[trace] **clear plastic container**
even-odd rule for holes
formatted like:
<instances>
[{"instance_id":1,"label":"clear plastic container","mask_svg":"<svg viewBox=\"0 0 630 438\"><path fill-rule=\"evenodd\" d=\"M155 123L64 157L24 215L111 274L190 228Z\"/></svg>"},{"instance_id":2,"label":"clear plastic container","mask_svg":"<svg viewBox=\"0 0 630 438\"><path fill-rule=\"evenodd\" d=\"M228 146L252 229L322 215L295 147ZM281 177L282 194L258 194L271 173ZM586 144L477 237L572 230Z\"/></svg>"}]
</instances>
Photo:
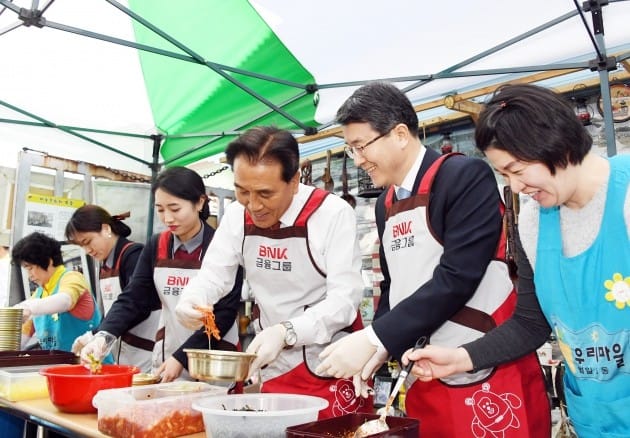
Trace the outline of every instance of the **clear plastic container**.
<instances>
[{"instance_id":1,"label":"clear plastic container","mask_svg":"<svg viewBox=\"0 0 630 438\"><path fill-rule=\"evenodd\" d=\"M98 410L98 430L113 437L124 438L173 437L201 432L204 430L203 420L201 414L192 408L193 402L212 395L225 395L228 388L211 385L201 382L172 382L152 385L135 386L128 388L113 389L98 391L93 400L93 404Z\"/></svg>"},{"instance_id":2,"label":"clear plastic container","mask_svg":"<svg viewBox=\"0 0 630 438\"><path fill-rule=\"evenodd\" d=\"M42 376L38 371L46 366L38 365L33 366L19 366L4 368L0 368L0 396L10 401L17 401L44 398L49 396L46 377Z\"/></svg>"},{"instance_id":3,"label":"clear plastic container","mask_svg":"<svg viewBox=\"0 0 630 438\"><path fill-rule=\"evenodd\" d=\"M289 394L259 393L261 394L241 394L225 396L216 396L199 399L193 403L193 408L202 412L207 438L284 438L287 427L316 420L320 411L328 406L328 401L323 398L305 395Z\"/></svg>"}]
</instances>

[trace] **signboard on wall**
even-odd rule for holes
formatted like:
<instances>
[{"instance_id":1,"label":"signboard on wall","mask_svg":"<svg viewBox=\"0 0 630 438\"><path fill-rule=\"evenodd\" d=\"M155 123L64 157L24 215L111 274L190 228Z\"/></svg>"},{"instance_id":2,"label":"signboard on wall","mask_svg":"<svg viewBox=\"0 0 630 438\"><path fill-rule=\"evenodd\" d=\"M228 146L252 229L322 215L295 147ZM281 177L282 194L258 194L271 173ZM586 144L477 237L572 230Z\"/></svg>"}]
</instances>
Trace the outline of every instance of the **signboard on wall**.
<instances>
[{"instance_id":1,"label":"signboard on wall","mask_svg":"<svg viewBox=\"0 0 630 438\"><path fill-rule=\"evenodd\" d=\"M23 234L26 235L36 232L40 232L54 238L59 241L65 241L65 227L73 213L76 209L84 205L85 201L78 199L73 199L61 197L28 193L26 199L23 230Z\"/></svg>"}]
</instances>

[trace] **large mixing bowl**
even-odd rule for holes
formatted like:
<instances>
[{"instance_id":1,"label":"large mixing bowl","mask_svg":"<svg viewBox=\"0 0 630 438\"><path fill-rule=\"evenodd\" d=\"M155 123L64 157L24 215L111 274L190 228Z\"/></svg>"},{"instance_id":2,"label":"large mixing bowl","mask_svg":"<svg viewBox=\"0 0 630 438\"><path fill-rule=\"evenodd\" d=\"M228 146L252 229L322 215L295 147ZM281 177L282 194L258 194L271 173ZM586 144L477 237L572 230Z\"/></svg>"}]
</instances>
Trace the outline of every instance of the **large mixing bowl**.
<instances>
[{"instance_id":1,"label":"large mixing bowl","mask_svg":"<svg viewBox=\"0 0 630 438\"><path fill-rule=\"evenodd\" d=\"M193 349L184 349L187 355L188 361L188 372L193 378L205 381L227 381L238 382L243 381L247 378L250 366L256 355L242 352L215 350Z\"/></svg>"},{"instance_id":2,"label":"large mixing bowl","mask_svg":"<svg viewBox=\"0 0 630 438\"><path fill-rule=\"evenodd\" d=\"M316 420L320 410L325 409L330 403L324 398L307 395L268 393L251 394L217 395L200 399L193 402L192 407L202 413L207 437L222 438L284 438L287 427L309 422Z\"/></svg>"},{"instance_id":3,"label":"large mixing bowl","mask_svg":"<svg viewBox=\"0 0 630 438\"><path fill-rule=\"evenodd\" d=\"M126 365L102 365L102 371L98 373L93 373L82 365L62 365L44 368L40 370L40 374L46 375L49 395L52 403L62 412L75 413L87 413L98 412L92 404L92 399L99 390L115 388L130 387L132 383L132 376L140 371L138 367Z\"/></svg>"}]
</instances>

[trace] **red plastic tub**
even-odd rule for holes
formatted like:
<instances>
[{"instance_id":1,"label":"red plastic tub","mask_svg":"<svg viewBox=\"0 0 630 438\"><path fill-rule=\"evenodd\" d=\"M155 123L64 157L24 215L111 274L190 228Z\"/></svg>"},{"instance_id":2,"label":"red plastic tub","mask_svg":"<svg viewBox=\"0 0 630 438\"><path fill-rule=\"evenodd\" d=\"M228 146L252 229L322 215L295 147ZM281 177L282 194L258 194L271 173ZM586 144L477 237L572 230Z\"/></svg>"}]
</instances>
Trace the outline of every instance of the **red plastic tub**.
<instances>
[{"instance_id":1,"label":"red plastic tub","mask_svg":"<svg viewBox=\"0 0 630 438\"><path fill-rule=\"evenodd\" d=\"M63 365L48 367L40 370L40 374L46 376L49 394L52 403L62 412L75 413L87 413L98 412L92 404L93 397L101 389L131 387L133 374L138 373L139 367L124 365L103 365L100 373L94 374L82 365Z\"/></svg>"},{"instance_id":2,"label":"red plastic tub","mask_svg":"<svg viewBox=\"0 0 630 438\"><path fill-rule=\"evenodd\" d=\"M323 438L338 437L342 438L353 437L355 430L366 421L379 418L379 415L371 414L355 413L333 418L326 419L289 427L286 430L286 438L311 437L319 437ZM418 438L419 434L419 420L405 417L386 416L386 421L390 429L386 432L370 435L370 438L377 437Z\"/></svg>"}]
</instances>

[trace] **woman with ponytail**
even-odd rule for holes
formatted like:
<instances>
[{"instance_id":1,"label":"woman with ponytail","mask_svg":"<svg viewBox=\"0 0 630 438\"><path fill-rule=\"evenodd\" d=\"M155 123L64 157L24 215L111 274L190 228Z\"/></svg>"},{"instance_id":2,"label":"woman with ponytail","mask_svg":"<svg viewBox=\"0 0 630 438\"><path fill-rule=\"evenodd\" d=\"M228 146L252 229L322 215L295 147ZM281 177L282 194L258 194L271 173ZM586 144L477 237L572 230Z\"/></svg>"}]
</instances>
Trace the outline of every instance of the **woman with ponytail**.
<instances>
[{"instance_id":1,"label":"woman with ponytail","mask_svg":"<svg viewBox=\"0 0 630 438\"><path fill-rule=\"evenodd\" d=\"M152 185L156 211L167 229L152 236L142 251L132 278L114 303L91 340L86 344L76 341L76 350L80 352L82 362L89 363L89 355L100 358L107 354L111 339L120 336L156 310L162 310L153 350L152 372L161 376L163 383L179 378L188 379L188 375L184 370L187 366L187 358L183 348L208 348L208 338L203 330L192 331L180 325L175 316L175 308L183 288L197 273L215 230L207 222L209 211L208 198L202 178L196 172L184 167L173 167L162 171ZM231 281L231 292L214 307L215 321L221 336L221 341L212 339L211 349L237 350L238 341L237 317L242 282L241 269Z\"/></svg>"},{"instance_id":2,"label":"woman with ponytail","mask_svg":"<svg viewBox=\"0 0 630 438\"><path fill-rule=\"evenodd\" d=\"M105 209L97 205L85 205L75 211L66 226L65 233L67 240L80 246L91 256L100 262L99 277L100 294L105 316L122 291L129 283L144 244L130 241L127 237L131 234L131 230L122 220L130 216L129 212L113 216ZM155 336L159 319L160 309L151 312L148 317L132 327L117 340L112 351L116 363L138 366L142 372L150 372ZM88 331L80 338L83 345L93 338L93 331Z\"/></svg>"}]
</instances>

